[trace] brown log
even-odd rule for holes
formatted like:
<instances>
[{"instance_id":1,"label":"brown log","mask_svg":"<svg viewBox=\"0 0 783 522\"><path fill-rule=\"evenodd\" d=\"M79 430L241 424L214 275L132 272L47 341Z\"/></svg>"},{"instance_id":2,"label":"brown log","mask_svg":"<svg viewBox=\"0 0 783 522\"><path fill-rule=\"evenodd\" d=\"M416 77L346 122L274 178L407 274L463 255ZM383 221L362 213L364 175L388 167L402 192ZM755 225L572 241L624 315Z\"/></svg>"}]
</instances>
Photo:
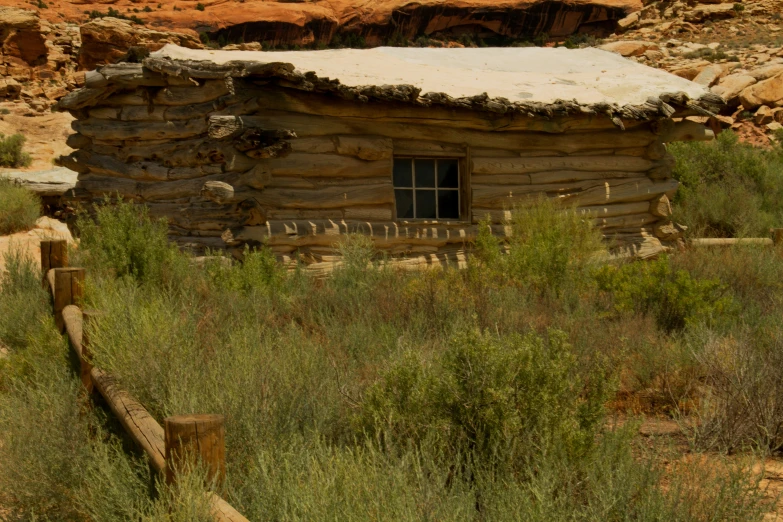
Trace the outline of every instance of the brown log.
<instances>
[{"instance_id":1,"label":"brown log","mask_svg":"<svg viewBox=\"0 0 783 522\"><path fill-rule=\"evenodd\" d=\"M92 382L106 400L111 410L134 441L147 455L153 468L159 472L164 471L166 466L165 459L165 446L163 429L139 402L126 391L120 387L116 379L98 368L93 368L91 372Z\"/></svg>"},{"instance_id":2,"label":"brown log","mask_svg":"<svg viewBox=\"0 0 783 522\"><path fill-rule=\"evenodd\" d=\"M747 246L756 245L769 246L774 245L773 239L769 238L695 238L687 241L688 246L699 247L722 246Z\"/></svg>"},{"instance_id":3,"label":"brown log","mask_svg":"<svg viewBox=\"0 0 783 522\"><path fill-rule=\"evenodd\" d=\"M773 242L776 246L783 244L783 228L776 228L771 230L771 231Z\"/></svg>"},{"instance_id":4,"label":"brown log","mask_svg":"<svg viewBox=\"0 0 783 522\"><path fill-rule=\"evenodd\" d=\"M370 161L389 159L392 157L393 148L393 144L391 139L381 137L363 136L336 136L336 151L338 154L358 157L360 159Z\"/></svg>"},{"instance_id":5,"label":"brown log","mask_svg":"<svg viewBox=\"0 0 783 522\"><path fill-rule=\"evenodd\" d=\"M260 114L242 117L256 127L276 129L280 128L291 129L300 137L312 137L332 135L378 135L395 139L437 141L455 144L463 144L470 143L472 147L528 150L535 149L543 149L570 152L587 148L598 149L648 146L656 137L651 131L644 129L626 131L612 130L593 132L570 133L566 135L553 135L544 133L504 131L479 131L459 128L455 126L438 126L420 124L390 123L379 121L369 121L359 118L335 118L274 110L270 110Z\"/></svg>"},{"instance_id":6,"label":"brown log","mask_svg":"<svg viewBox=\"0 0 783 522\"><path fill-rule=\"evenodd\" d=\"M95 119L79 120L72 121L72 127L75 131L92 138L100 138L106 140L134 140L183 139L205 134L207 130L207 122L204 118L178 121L152 122L130 122L99 120Z\"/></svg>"},{"instance_id":7,"label":"brown log","mask_svg":"<svg viewBox=\"0 0 783 522\"><path fill-rule=\"evenodd\" d=\"M609 117L603 114L558 116L550 118L532 118L522 114L502 114L477 111L470 109L450 108L437 106L419 107L411 105L373 101L368 104L360 104L325 94L300 92L290 89L281 89L277 86L257 89L257 100L259 107L265 110L282 110L313 115L324 115L331 118L358 118L369 122L418 123L426 123L431 125L490 131L501 129L516 131L531 131L553 133L562 133L567 131L614 130L615 126ZM626 127L641 125L645 122L626 121Z\"/></svg>"},{"instance_id":8,"label":"brown log","mask_svg":"<svg viewBox=\"0 0 783 522\"><path fill-rule=\"evenodd\" d=\"M50 269L68 267L68 253L66 240L43 240L40 245L41 255L41 264L42 278L45 285L46 283L46 277Z\"/></svg>"},{"instance_id":9,"label":"brown log","mask_svg":"<svg viewBox=\"0 0 783 522\"><path fill-rule=\"evenodd\" d=\"M62 312L65 306L79 304L83 296L85 270L82 268L65 267L67 268L54 268L54 311L56 324L60 332L64 332L64 324Z\"/></svg>"},{"instance_id":10,"label":"brown log","mask_svg":"<svg viewBox=\"0 0 783 522\"><path fill-rule=\"evenodd\" d=\"M80 377L83 385L89 394L93 392L93 383L91 375L93 367L92 360L93 356L92 351L92 340L99 321L106 316L105 312L101 312L96 310L83 310L82 315L80 365Z\"/></svg>"},{"instance_id":11,"label":"brown log","mask_svg":"<svg viewBox=\"0 0 783 522\"><path fill-rule=\"evenodd\" d=\"M230 93L229 84L224 80L210 80L205 82L201 86L183 87L169 87L162 90L153 97L153 103L161 105L173 105L175 106L199 104L217 99Z\"/></svg>"},{"instance_id":12,"label":"brown log","mask_svg":"<svg viewBox=\"0 0 783 522\"><path fill-rule=\"evenodd\" d=\"M472 173L477 174L523 174L546 171L556 171L569 170L599 172L606 171L641 172L648 170L655 165L649 160L632 156L568 156L559 157L519 158L515 159L507 158L474 158L472 162Z\"/></svg>"},{"instance_id":13,"label":"brown log","mask_svg":"<svg viewBox=\"0 0 783 522\"><path fill-rule=\"evenodd\" d=\"M221 486L225 479L225 442L224 415L200 414L202 415L182 415L167 417L164 421L166 465L166 479L168 483L173 483L176 479L176 473L189 465L194 465L199 459L206 469L208 482L216 485Z\"/></svg>"},{"instance_id":14,"label":"brown log","mask_svg":"<svg viewBox=\"0 0 783 522\"><path fill-rule=\"evenodd\" d=\"M257 161L257 174L259 169L273 178L288 176L301 177L331 177L354 178L381 177L391 178L391 160L366 161L349 156L344 156L329 154L315 154L293 153L284 158L261 160Z\"/></svg>"}]
</instances>

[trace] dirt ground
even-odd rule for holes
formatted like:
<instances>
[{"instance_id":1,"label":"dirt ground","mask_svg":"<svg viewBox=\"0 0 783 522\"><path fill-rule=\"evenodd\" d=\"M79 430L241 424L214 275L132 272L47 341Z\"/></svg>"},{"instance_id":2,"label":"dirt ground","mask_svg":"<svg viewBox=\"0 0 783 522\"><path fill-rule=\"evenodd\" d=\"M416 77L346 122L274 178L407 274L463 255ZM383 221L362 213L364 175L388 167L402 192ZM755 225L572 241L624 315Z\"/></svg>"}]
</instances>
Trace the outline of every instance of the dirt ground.
<instances>
[{"instance_id":1,"label":"dirt ground","mask_svg":"<svg viewBox=\"0 0 783 522\"><path fill-rule=\"evenodd\" d=\"M32 156L33 161L31 165L23 170L47 170L53 168L53 160L63 154L68 154L74 150L65 144L66 137L74 132L71 129L72 116L68 113L50 112L37 113L33 111L23 102L6 102L0 104L0 134L9 135L21 133L28 139L23 149Z\"/></svg>"},{"instance_id":2,"label":"dirt ground","mask_svg":"<svg viewBox=\"0 0 783 522\"><path fill-rule=\"evenodd\" d=\"M20 250L25 255L33 259L36 264L40 264L40 244L42 240L64 239L73 242L73 239L70 232L65 224L57 220L46 217L41 217L36 222L36 227L29 231L22 232L7 236L0 236L0 274L5 270L5 262L6 254L14 250Z\"/></svg>"}]
</instances>

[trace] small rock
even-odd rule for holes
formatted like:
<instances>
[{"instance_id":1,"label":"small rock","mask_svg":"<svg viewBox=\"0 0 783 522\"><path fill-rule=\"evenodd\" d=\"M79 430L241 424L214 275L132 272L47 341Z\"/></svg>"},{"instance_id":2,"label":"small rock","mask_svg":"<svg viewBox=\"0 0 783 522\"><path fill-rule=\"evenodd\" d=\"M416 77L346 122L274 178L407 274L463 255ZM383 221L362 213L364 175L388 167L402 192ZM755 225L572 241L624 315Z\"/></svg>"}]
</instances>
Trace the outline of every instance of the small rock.
<instances>
[{"instance_id":1,"label":"small rock","mask_svg":"<svg viewBox=\"0 0 783 522\"><path fill-rule=\"evenodd\" d=\"M763 105L774 106L778 106L777 102L783 101L783 74L778 75L745 88L739 95L740 104L747 110L753 110Z\"/></svg>"},{"instance_id":2,"label":"small rock","mask_svg":"<svg viewBox=\"0 0 783 522\"><path fill-rule=\"evenodd\" d=\"M625 41L620 41L612 42L599 46L599 49L619 54L624 57L641 56L647 51L652 50L656 51L660 49L658 45L653 43L638 40L634 41L627 40Z\"/></svg>"},{"instance_id":3,"label":"small rock","mask_svg":"<svg viewBox=\"0 0 783 522\"><path fill-rule=\"evenodd\" d=\"M715 84L726 72L726 68L721 65L715 64L706 67L699 72L697 76L692 81L705 87L709 87Z\"/></svg>"},{"instance_id":4,"label":"small rock","mask_svg":"<svg viewBox=\"0 0 783 522\"><path fill-rule=\"evenodd\" d=\"M768 123L765 127L770 131L778 131L782 129L783 129L783 124L782 124L778 122L770 122L772 123Z\"/></svg>"},{"instance_id":5,"label":"small rock","mask_svg":"<svg viewBox=\"0 0 783 522\"><path fill-rule=\"evenodd\" d=\"M772 113L772 109L765 105L760 106L754 116L754 122L758 125L765 125L772 122L774 119Z\"/></svg>"}]
</instances>

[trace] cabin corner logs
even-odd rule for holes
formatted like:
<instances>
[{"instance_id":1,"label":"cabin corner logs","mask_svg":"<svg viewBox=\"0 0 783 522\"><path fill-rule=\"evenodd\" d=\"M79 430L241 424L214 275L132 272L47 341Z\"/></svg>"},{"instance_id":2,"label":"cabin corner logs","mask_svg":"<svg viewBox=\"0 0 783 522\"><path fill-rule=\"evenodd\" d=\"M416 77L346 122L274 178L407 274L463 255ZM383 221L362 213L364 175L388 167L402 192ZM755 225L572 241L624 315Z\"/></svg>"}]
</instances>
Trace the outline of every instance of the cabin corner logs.
<instances>
[{"instance_id":1,"label":"cabin corner logs","mask_svg":"<svg viewBox=\"0 0 783 522\"><path fill-rule=\"evenodd\" d=\"M409 267L464 261L469 242L476 236L479 221L489 215L494 233L505 238L510 208L543 194L584 211L601 228L605 237L632 254L643 257L657 254L681 233L670 219L670 199L679 185L671 177L673 161L664 144L673 140L711 138L711 132L691 121L673 122L673 114L710 113L711 99L695 101L673 92L639 106L580 106L576 102L522 103L486 97L456 98L434 94L422 96L412 85L347 87L334 80L297 72L292 65L280 63L230 62L224 65L149 58L142 64L116 64L88 73L85 87L66 96L59 105L76 117L68 144L77 150L59 162L80 174L73 198L90 202L112 194L147 204L153 217L166 217L173 241L196 248L228 248L238 255L244 246L266 244L283 261L304 263L313 268L325 267L337 260L334 245L344 233L362 233L371 236L376 246ZM395 214L395 194L392 174L394 158L446 158L460 161L460 219L433 222L399 219Z\"/></svg>"}]
</instances>

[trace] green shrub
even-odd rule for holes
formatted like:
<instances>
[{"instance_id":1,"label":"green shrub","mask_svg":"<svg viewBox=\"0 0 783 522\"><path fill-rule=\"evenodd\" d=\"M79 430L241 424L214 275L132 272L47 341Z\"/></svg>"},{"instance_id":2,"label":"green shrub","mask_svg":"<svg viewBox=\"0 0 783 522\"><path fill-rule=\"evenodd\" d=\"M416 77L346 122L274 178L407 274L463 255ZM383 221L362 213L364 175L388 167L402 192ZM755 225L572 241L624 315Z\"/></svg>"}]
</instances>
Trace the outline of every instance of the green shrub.
<instances>
[{"instance_id":1,"label":"green shrub","mask_svg":"<svg viewBox=\"0 0 783 522\"><path fill-rule=\"evenodd\" d=\"M477 240L478 259L488 269L497 271L514 280L530 286L540 294L558 295L568 287L575 287L590 279L587 276L600 261L605 251L600 231L595 228L591 221L574 208L562 208L554 201L544 198L527 205L516 207L512 213L510 223L512 234L508 244L508 256L498 256L498 247L491 235L489 223L485 221L480 224Z\"/></svg>"},{"instance_id":2,"label":"green shrub","mask_svg":"<svg viewBox=\"0 0 783 522\"><path fill-rule=\"evenodd\" d=\"M7 167L16 168L29 166L33 160L28 153L22 151L26 140L24 135L18 133L7 137L0 132L0 167Z\"/></svg>"},{"instance_id":3,"label":"green shrub","mask_svg":"<svg viewBox=\"0 0 783 522\"><path fill-rule=\"evenodd\" d=\"M205 9L205 5L203 3L199 3L196 5L196 9L200 11L204 11Z\"/></svg>"},{"instance_id":4,"label":"green shrub","mask_svg":"<svg viewBox=\"0 0 783 522\"><path fill-rule=\"evenodd\" d=\"M177 260L177 249L168 242L167 235L168 228L165 220L154 220L149 217L149 209L145 206L119 200L114 203L110 202L95 206L95 219L84 213L80 214L77 223L81 241L80 246L90 267L102 270L108 270L118 277L130 276L140 281L160 281L166 270L171 268Z\"/></svg>"},{"instance_id":5,"label":"green shrub","mask_svg":"<svg viewBox=\"0 0 783 522\"><path fill-rule=\"evenodd\" d=\"M689 234L695 237L736 237L745 236L768 237L770 227L780 227L783 221L783 146L777 144L770 151L739 142L737 135L730 131L724 131L712 142L672 143L669 147L677 161L673 176L682 183L674 200L674 218L690 227Z\"/></svg>"},{"instance_id":6,"label":"green shrub","mask_svg":"<svg viewBox=\"0 0 783 522\"><path fill-rule=\"evenodd\" d=\"M655 317L660 327L669 332L682 329L689 323L705 321L727 310L731 303L724 286L719 281L696 279L684 270L675 270L666 256L654 261L629 263L620 266L606 265L595 274L600 289L611 294L615 311L623 312L652 313Z\"/></svg>"},{"instance_id":7,"label":"green shrub","mask_svg":"<svg viewBox=\"0 0 783 522\"><path fill-rule=\"evenodd\" d=\"M27 189L17 185L11 180L4 178L0 178L0 235L10 234L31 229L40 215L41 211L41 203L38 197Z\"/></svg>"},{"instance_id":8,"label":"green shrub","mask_svg":"<svg viewBox=\"0 0 783 522\"><path fill-rule=\"evenodd\" d=\"M409 353L365 394L362 405L361 426L372 433L375 429L397 442L412 441L420 444L431 437L448 447L450 455L465 455L482 460L513 461L519 458L530 459L536 451L545 451L555 445L567 455L581 456L592 446L595 434L603 415L603 403L606 398L606 380L596 375L585 385L585 380L575 379L576 361L562 333L551 331L547 339L531 335L524 337L517 335L502 337L467 329L455 336L443 356L429 363Z\"/></svg>"}]
</instances>

